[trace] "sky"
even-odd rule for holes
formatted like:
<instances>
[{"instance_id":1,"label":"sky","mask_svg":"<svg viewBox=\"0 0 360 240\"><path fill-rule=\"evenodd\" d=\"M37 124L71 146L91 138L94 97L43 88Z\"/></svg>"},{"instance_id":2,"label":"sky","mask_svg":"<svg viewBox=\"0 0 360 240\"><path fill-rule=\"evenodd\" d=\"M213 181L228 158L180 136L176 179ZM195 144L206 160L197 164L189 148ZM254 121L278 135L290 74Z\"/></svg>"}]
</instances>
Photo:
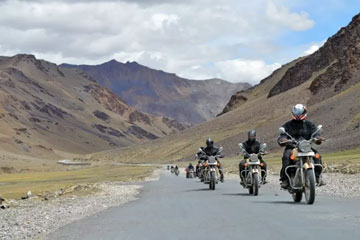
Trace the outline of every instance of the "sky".
<instances>
[{"instance_id":1,"label":"sky","mask_svg":"<svg viewBox=\"0 0 360 240\"><path fill-rule=\"evenodd\" d=\"M95 0L0 0L0 56L10 56L20 53L34 54L38 58L47 60L59 64L63 63L80 64L98 64L114 59L121 62L136 61L141 64L192 79L200 79L219 78L233 82L248 82L254 85L285 63L302 56L310 54L317 50L328 38L350 22L353 16L360 12L360 0L215 0Z\"/></svg>"}]
</instances>

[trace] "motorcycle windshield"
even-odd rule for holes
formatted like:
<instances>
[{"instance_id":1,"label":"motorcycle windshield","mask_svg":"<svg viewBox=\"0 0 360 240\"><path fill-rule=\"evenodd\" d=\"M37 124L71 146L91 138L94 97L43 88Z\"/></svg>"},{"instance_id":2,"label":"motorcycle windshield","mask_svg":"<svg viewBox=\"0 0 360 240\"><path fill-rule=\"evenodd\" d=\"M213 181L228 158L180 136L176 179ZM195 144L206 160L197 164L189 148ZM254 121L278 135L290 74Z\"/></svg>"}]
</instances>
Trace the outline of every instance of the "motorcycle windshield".
<instances>
[{"instance_id":1,"label":"motorcycle windshield","mask_svg":"<svg viewBox=\"0 0 360 240\"><path fill-rule=\"evenodd\" d=\"M209 157L208 162L209 163L216 163L216 158L214 156L210 156L212 157Z\"/></svg>"}]
</instances>

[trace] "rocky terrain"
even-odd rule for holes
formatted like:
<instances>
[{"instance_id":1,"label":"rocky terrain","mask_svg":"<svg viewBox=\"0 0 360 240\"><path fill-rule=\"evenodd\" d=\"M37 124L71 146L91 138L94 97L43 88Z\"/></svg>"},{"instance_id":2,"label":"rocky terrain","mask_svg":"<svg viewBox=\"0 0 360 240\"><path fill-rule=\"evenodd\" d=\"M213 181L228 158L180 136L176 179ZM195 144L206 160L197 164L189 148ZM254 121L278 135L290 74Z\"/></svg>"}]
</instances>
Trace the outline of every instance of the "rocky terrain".
<instances>
[{"instance_id":1,"label":"rocky terrain","mask_svg":"<svg viewBox=\"0 0 360 240\"><path fill-rule=\"evenodd\" d=\"M89 65L78 65L62 64L61 67L74 68L79 68L98 82L99 84L108 88L125 100L132 106L139 110L149 113L169 117L189 125L197 124L212 119L224 108L229 96L240 90L250 87L248 83L231 83L220 79L200 80L190 80L179 77L177 75L164 72L159 70L155 70L141 65L136 62L132 62L122 63L112 59L111 61L98 65L93 66Z\"/></svg>"},{"instance_id":2,"label":"rocky terrain","mask_svg":"<svg viewBox=\"0 0 360 240\"><path fill-rule=\"evenodd\" d=\"M5 152L31 156L51 158L58 158L66 153L84 154L116 147L123 147L153 139L184 130L185 126L172 119L160 116L156 116L138 111L129 105L121 98L116 95L110 90L97 84L90 76L78 69L61 68L55 64L42 60L38 60L32 55L21 54L11 57L0 57L0 149ZM6 166L1 161L1 167L12 167Z\"/></svg>"},{"instance_id":3,"label":"rocky terrain","mask_svg":"<svg viewBox=\"0 0 360 240\"><path fill-rule=\"evenodd\" d=\"M75 221L97 213L111 207L120 205L135 200L142 187L140 182L131 183L121 182L101 182L93 184L82 184L59 190L53 193L42 196L34 196L30 195L27 199L19 200L11 200L3 202L0 201L0 239L4 240L17 239L41 239L51 232L65 225ZM159 179L161 170L157 169L149 176L145 178L145 181L155 181Z\"/></svg>"},{"instance_id":4,"label":"rocky terrain","mask_svg":"<svg viewBox=\"0 0 360 240\"><path fill-rule=\"evenodd\" d=\"M100 183L86 187L98 190L93 195L77 196L77 193L70 195L59 195L55 198L45 201L38 198L32 198L25 200L12 200L7 203L8 208L4 209L0 209L0 239L6 240L15 239L33 239L36 237L42 236L72 222L97 213L110 207L120 205L136 199L136 196L141 188L141 185L125 185L121 183Z\"/></svg>"}]
</instances>

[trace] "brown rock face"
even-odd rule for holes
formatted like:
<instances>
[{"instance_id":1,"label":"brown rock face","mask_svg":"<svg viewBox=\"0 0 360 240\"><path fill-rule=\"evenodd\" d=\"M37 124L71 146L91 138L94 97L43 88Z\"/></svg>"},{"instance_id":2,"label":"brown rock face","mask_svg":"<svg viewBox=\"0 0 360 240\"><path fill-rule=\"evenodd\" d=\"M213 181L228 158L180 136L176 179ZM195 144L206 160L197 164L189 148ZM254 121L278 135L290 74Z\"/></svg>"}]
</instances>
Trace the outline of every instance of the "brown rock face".
<instances>
[{"instance_id":1,"label":"brown rock face","mask_svg":"<svg viewBox=\"0 0 360 240\"><path fill-rule=\"evenodd\" d=\"M340 29L335 35L328 39L324 46L314 53L298 63L287 71L283 77L270 91L268 95L269 98L300 85L305 82L313 78L310 88L311 94L316 95L312 101L318 101L332 96L346 89L359 81L360 57L360 14L353 18L350 24L346 27Z\"/></svg>"},{"instance_id":2,"label":"brown rock face","mask_svg":"<svg viewBox=\"0 0 360 240\"><path fill-rule=\"evenodd\" d=\"M230 100L223 110L218 116L219 116L226 113L231 111L236 108L240 106L248 100L247 97L244 96L244 92L241 92L241 91L235 94L236 95L231 96Z\"/></svg>"},{"instance_id":3,"label":"brown rock face","mask_svg":"<svg viewBox=\"0 0 360 240\"><path fill-rule=\"evenodd\" d=\"M177 132L183 127L180 123L164 124L162 116L156 116L138 111L129 105L122 99L107 88L101 86L85 73L78 69L63 69L52 63L37 59L32 55L19 54L13 57L0 57L0 130L2 137L0 144L0 150L35 156L56 157L56 150L74 153L86 153L104 150L114 147L123 147L153 139Z\"/></svg>"},{"instance_id":4,"label":"brown rock face","mask_svg":"<svg viewBox=\"0 0 360 240\"><path fill-rule=\"evenodd\" d=\"M176 120L187 125L194 125L208 120L213 118L222 111L228 100L228 96L234 94L238 91L248 88L251 84L243 83L232 83L218 79L214 79L198 81L182 78L174 74L152 69L141 65L135 62L120 63L114 60L96 66L84 65L77 65L62 64L63 67L80 69L97 81L99 84L108 88L123 99L130 105L143 112L168 117Z\"/></svg>"}]
</instances>

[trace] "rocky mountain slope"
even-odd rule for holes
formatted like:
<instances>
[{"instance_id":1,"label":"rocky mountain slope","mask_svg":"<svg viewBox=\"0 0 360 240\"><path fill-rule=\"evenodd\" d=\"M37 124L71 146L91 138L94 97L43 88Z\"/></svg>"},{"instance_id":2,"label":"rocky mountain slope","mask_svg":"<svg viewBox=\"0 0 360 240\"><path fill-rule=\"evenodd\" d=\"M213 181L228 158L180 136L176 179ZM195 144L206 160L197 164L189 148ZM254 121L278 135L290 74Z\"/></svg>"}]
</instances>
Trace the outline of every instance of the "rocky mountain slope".
<instances>
[{"instance_id":1,"label":"rocky mountain slope","mask_svg":"<svg viewBox=\"0 0 360 240\"><path fill-rule=\"evenodd\" d=\"M215 119L180 133L159 139L143 146L143 151L152 152L146 155L149 160L162 159L166 161L170 160L191 159L199 146L204 144L204 139L211 137L220 145L224 146L226 156L235 156L238 151L237 143L246 139L246 134L249 129L256 129L260 140L267 142L271 152L279 152L283 150L276 143L279 127L285 122L291 119L290 108L297 103L302 103L308 105L309 111L308 117L316 124L322 124L324 128L323 136L328 139L319 148L321 152L330 152L360 147L360 26L360 15L356 15L347 27L341 29L333 36L316 52L308 56L297 59L281 67L266 78L259 84L245 91L241 91L233 95L221 115ZM136 152L131 148L124 152L122 156L131 156L132 161L137 161L146 153L141 151ZM114 152L104 152L93 155L94 159L101 157L109 158L114 156ZM124 157L118 157L119 161L124 161Z\"/></svg>"},{"instance_id":2,"label":"rocky mountain slope","mask_svg":"<svg viewBox=\"0 0 360 240\"><path fill-rule=\"evenodd\" d=\"M143 66L135 62L120 63L115 60L110 61L96 66L86 65L77 65L61 64L62 67L83 69L82 70L94 79L101 85L110 89L131 105L137 109L148 113L170 117L187 124L191 125L200 123L214 118L223 108L228 100L228 96L251 86L246 83L230 83L226 81L218 79L214 79L198 81L181 78L176 75L153 69Z\"/></svg>"},{"instance_id":3,"label":"rocky mountain slope","mask_svg":"<svg viewBox=\"0 0 360 240\"><path fill-rule=\"evenodd\" d=\"M143 113L134 109L108 89L101 86L85 73L78 69L61 68L54 64L46 61L36 59L33 55L17 55L13 57L0 57L0 150L11 153L22 154L39 157L56 157L66 152L83 154L107 149L115 147L123 147L164 136L184 129L183 125L172 119Z\"/></svg>"}]
</instances>

